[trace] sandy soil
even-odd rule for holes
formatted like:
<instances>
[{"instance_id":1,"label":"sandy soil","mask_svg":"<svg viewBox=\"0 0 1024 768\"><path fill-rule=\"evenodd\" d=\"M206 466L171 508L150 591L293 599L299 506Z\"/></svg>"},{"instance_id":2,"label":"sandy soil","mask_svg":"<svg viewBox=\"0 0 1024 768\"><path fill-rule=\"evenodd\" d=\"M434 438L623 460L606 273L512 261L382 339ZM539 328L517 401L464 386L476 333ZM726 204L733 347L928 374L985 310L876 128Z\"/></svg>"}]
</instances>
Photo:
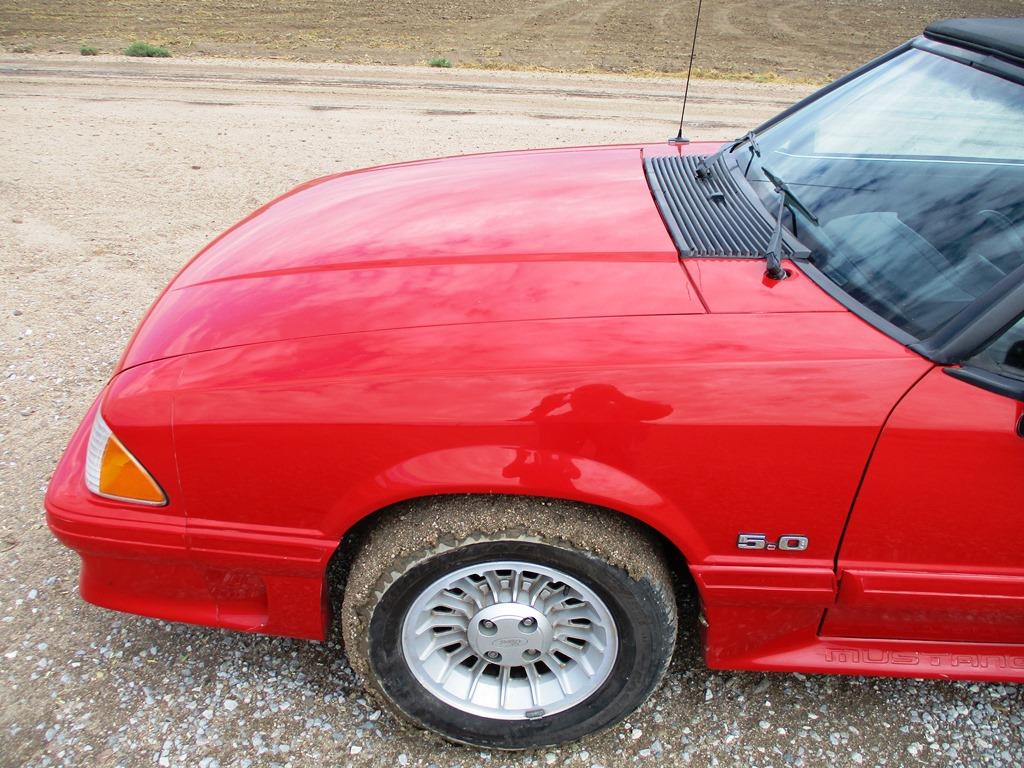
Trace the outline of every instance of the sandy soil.
<instances>
[{"instance_id":1,"label":"sandy soil","mask_svg":"<svg viewBox=\"0 0 1024 768\"><path fill-rule=\"evenodd\" d=\"M685 69L697 0L518 0L512 4L483 0L290 0L125 0L0 0L0 42L10 50L30 45L37 51L76 51L84 43L117 53L136 38L169 46L175 55L270 56L303 60L420 65L435 56L445 56L458 65L589 71L679 71ZM778 73L790 77L831 78L921 32L929 21L944 17L1024 15L1023 0L790 0L707 0L702 11L698 66L733 73Z\"/></svg>"},{"instance_id":2,"label":"sandy soil","mask_svg":"<svg viewBox=\"0 0 1024 768\"><path fill-rule=\"evenodd\" d=\"M349 168L418 157L518 147L657 140L674 133L679 85L670 80L219 61L139 61L29 56L0 58L0 653L0 765L306 765L322 763L384 766L617 765L1021 765L1024 761L1021 688L1015 686L708 672L689 643L683 643L664 688L624 726L559 750L513 756L438 745L376 711L357 686L336 640L320 644L237 634L123 616L86 605L77 597L77 557L57 544L43 524L41 496L66 440L106 378L141 314L180 265L206 241L259 204L307 178ZM804 88L701 81L692 90L693 137L732 137L804 94Z\"/></svg>"}]
</instances>

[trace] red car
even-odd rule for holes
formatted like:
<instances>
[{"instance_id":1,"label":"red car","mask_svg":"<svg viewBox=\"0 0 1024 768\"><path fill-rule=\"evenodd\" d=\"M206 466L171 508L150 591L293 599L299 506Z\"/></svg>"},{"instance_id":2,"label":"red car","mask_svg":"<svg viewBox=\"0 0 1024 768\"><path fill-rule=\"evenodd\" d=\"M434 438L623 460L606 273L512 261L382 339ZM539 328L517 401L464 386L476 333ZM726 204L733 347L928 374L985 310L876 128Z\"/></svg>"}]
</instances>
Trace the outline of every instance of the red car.
<instances>
[{"instance_id":1,"label":"red car","mask_svg":"<svg viewBox=\"0 0 1024 768\"><path fill-rule=\"evenodd\" d=\"M338 617L348 659L365 682L397 713L454 741L505 748L557 743L612 724L633 710L657 687L674 649L678 623L701 625L707 664L719 668L1024 681L1024 567L1017 528L1024 512L1024 19L947 21L806 99L738 141L725 144L672 143L488 154L402 164L330 176L297 188L221 235L182 270L152 307L69 446L45 497L49 526L82 559L81 594L95 605L166 619L322 641ZM691 585L700 601L676 603Z\"/></svg>"}]
</instances>

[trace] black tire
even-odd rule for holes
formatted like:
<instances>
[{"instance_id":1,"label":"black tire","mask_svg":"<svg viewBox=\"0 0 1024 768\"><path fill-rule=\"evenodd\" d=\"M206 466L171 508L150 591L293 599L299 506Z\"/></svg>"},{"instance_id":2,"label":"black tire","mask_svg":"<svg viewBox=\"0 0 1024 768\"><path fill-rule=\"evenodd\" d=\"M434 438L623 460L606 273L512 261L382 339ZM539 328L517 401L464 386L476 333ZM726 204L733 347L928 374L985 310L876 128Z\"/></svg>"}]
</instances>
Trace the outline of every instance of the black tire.
<instances>
[{"instance_id":1,"label":"black tire","mask_svg":"<svg viewBox=\"0 0 1024 768\"><path fill-rule=\"evenodd\" d=\"M583 505L508 497L434 497L388 513L374 527L353 561L342 609L343 634L350 663L370 689L390 710L417 726L434 732L451 741L497 749L524 749L571 741L619 722L647 699L661 681L672 655L676 634L676 611L670 576L657 542L629 522L603 510ZM601 600L613 617L619 648L608 676L586 699L563 711L530 719L499 719L472 714L445 703L417 680L405 658L402 645L404 616L418 596L438 579L461 568L501 560L518 560L553 568L581 582Z\"/></svg>"}]
</instances>

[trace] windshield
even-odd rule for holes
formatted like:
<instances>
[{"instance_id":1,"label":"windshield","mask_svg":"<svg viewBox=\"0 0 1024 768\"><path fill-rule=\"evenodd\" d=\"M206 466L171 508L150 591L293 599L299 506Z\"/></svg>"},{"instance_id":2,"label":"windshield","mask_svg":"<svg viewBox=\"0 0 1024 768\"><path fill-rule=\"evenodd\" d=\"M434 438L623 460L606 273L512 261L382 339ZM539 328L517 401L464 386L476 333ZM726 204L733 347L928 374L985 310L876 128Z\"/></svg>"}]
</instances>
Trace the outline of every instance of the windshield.
<instances>
[{"instance_id":1,"label":"windshield","mask_svg":"<svg viewBox=\"0 0 1024 768\"><path fill-rule=\"evenodd\" d=\"M761 170L762 165L781 178L817 219L816 223L794 210L790 218L800 240L812 249L811 260L827 277L862 304L901 329L920 338L929 335L1024 262L1024 86L922 50L910 49L825 95L758 135L759 158L742 143L733 150L753 185L770 209L775 210L780 198Z\"/></svg>"}]
</instances>

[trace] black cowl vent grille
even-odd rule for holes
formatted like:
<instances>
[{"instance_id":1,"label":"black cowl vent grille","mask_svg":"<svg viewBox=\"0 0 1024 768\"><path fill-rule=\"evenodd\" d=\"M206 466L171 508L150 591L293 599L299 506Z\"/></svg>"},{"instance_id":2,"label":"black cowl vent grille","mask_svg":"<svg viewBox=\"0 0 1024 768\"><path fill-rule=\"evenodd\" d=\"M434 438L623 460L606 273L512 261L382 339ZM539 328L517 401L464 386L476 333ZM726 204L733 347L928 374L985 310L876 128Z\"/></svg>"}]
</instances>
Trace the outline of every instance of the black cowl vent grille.
<instances>
[{"instance_id":1,"label":"black cowl vent grille","mask_svg":"<svg viewBox=\"0 0 1024 768\"><path fill-rule=\"evenodd\" d=\"M721 157L711 167L711 176L698 180L696 173L701 158L696 156L656 156L645 158L645 168L649 184L658 207L681 256L707 256L763 258L772 233L772 224L749 196L741 189ZM784 252L790 252L784 245Z\"/></svg>"}]
</instances>

